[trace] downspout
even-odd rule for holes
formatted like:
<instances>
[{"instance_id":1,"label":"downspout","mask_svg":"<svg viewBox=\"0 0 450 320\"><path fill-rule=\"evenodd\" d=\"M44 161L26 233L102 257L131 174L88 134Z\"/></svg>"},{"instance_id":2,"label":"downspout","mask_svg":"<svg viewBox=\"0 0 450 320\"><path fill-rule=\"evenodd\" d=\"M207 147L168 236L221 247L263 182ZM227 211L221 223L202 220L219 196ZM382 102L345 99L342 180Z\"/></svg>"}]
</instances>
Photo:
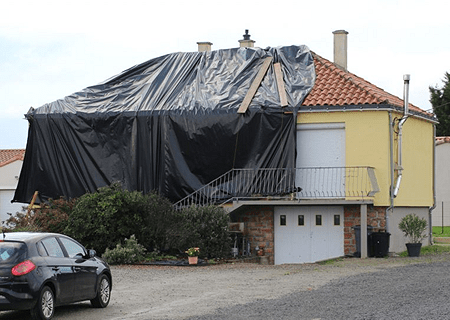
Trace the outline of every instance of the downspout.
<instances>
[{"instance_id":1,"label":"downspout","mask_svg":"<svg viewBox=\"0 0 450 320\"><path fill-rule=\"evenodd\" d=\"M433 181L433 206L429 208L429 224L428 222L429 230L429 244L431 245L433 244L432 229L432 212L436 207L436 174L435 170L436 164L436 159L435 155L436 153L436 142L435 144L436 138L436 127L434 124L433 129L433 173L432 177Z\"/></svg>"},{"instance_id":2,"label":"downspout","mask_svg":"<svg viewBox=\"0 0 450 320\"><path fill-rule=\"evenodd\" d=\"M390 156L390 186L389 193L390 201L390 205L386 213L386 232L390 232L390 214L393 213L394 205L394 197L393 193L394 189L394 178L395 180L394 171L395 171L394 166L394 139L393 134L394 136L394 125L393 120L392 113L393 112L389 111L389 128L390 146L389 150Z\"/></svg>"},{"instance_id":3,"label":"downspout","mask_svg":"<svg viewBox=\"0 0 450 320\"><path fill-rule=\"evenodd\" d=\"M407 74L403 76L404 82L404 109L404 114L400 121L398 125L398 161L397 166L398 174L396 183L395 188L393 194L394 198L397 196L400 186L402 178L402 173L403 169L402 164L402 132L403 126L409 116L408 113L409 101L408 103L409 89L409 85L410 75Z\"/></svg>"}]
</instances>

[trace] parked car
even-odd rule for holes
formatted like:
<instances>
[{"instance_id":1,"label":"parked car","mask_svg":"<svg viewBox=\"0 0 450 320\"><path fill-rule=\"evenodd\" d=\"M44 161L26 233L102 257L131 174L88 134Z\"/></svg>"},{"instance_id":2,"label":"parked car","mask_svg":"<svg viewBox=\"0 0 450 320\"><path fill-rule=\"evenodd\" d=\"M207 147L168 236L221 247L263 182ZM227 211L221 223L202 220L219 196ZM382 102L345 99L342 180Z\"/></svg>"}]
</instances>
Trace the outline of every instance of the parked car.
<instances>
[{"instance_id":1,"label":"parked car","mask_svg":"<svg viewBox=\"0 0 450 320\"><path fill-rule=\"evenodd\" d=\"M97 256L95 250L86 250L80 243L65 235L53 233L17 232L0 234L0 310L30 310L33 319L42 319L47 320L52 318L57 306L85 300L89 300L94 307L103 308L109 304L112 285L112 277L110 269L107 263Z\"/></svg>"}]
</instances>

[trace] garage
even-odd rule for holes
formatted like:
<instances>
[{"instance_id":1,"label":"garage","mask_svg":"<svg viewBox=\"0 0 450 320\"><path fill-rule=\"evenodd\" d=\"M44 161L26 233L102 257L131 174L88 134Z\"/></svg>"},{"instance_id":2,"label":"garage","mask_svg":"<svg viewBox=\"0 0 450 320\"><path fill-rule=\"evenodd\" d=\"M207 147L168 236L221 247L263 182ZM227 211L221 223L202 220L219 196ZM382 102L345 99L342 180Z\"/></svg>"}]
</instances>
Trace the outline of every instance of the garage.
<instances>
[{"instance_id":1,"label":"garage","mask_svg":"<svg viewBox=\"0 0 450 320\"><path fill-rule=\"evenodd\" d=\"M275 207L274 220L274 248L275 264L298 263L310 263L337 257L344 256L344 219L342 206L291 206L281 207Z\"/></svg>"}]
</instances>

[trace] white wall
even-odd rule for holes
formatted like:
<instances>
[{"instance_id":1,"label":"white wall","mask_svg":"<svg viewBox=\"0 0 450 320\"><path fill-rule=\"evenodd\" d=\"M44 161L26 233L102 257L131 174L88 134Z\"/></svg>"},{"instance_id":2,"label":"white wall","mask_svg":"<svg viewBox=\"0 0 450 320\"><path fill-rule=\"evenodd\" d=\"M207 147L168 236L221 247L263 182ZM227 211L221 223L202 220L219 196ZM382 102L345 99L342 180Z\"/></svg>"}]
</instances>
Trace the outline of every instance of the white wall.
<instances>
[{"instance_id":1,"label":"white wall","mask_svg":"<svg viewBox=\"0 0 450 320\"><path fill-rule=\"evenodd\" d=\"M442 226L442 222L446 226L450 226L450 143L444 143L436 146L436 178L436 208L432 211L433 219L433 226Z\"/></svg>"},{"instance_id":2,"label":"white wall","mask_svg":"<svg viewBox=\"0 0 450 320\"><path fill-rule=\"evenodd\" d=\"M11 203L18 181L18 176L19 176L23 161L17 160L7 165L0 167L0 221L5 221L9 217L7 213L14 213L22 211L22 207L26 204L16 203Z\"/></svg>"},{"instance_id":3,"label":"white wall","mask_svg":"<svg viewBox=\"0 0 450 320\"><path fill-rule=\"evenodd\" d=\"M421 218L424 218L427 222L427 228L426 233L429 234L429 207L395 207L393 213L389 214L390 232L391 233L390 240L390 245L389 252L399 252L406 251L406 243L408 242L408 238L405 237L403 233L398 227L398 225L403 217L409 214L415 214ZM423 246L430 245L430 238L428 235L422 242Z\"/></svg>"}]
</instances>

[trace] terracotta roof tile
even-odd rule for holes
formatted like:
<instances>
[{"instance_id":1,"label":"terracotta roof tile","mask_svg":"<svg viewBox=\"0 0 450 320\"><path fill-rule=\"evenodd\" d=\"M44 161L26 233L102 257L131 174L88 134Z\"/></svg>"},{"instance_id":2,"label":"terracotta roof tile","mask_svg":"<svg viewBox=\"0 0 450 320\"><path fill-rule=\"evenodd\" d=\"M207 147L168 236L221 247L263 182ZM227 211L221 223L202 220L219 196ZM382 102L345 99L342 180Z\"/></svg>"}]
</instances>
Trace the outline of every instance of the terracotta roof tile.
<instances>
[{"instance_id":1,"label":"terracotta roof tile","mask_svg":"<svg viewBox=\"0 0 450 320\"><path fill-rule=\"evenodd\" d=\"M15 161L24 159L25 151L24 149L0 149L0 167L4 166Z\"/></svg>"},{"instance_id":2,"label":"terracotta roof tile","mask_svg":"<svg viewBox=\"0 0 450 320\"><path fill-rule=\"evenodd\" d=\"M436 137L435 140L435 144L438 145L446 143L450 143L450 136L444 136L440 137Z\"/></svg>"},{"instance_id":3,"label":"terracotta roof tile","mask_svg":"<svg viewBox=\"0 0 450 320\"><path fill-rule=\"evenodd\" d=\"M314 60L316 72L316 81L313 88L302 104L304 106L333 106L362 105L367 104L371 105L382 104L388 104L399 107L403 107L403 100L396 96L389 93L367 81L349 72L342 70L333 63L312 52ZM423 110L409 103L409 108L414 111L430 115Z\"/></svg>"}]
</instances>

